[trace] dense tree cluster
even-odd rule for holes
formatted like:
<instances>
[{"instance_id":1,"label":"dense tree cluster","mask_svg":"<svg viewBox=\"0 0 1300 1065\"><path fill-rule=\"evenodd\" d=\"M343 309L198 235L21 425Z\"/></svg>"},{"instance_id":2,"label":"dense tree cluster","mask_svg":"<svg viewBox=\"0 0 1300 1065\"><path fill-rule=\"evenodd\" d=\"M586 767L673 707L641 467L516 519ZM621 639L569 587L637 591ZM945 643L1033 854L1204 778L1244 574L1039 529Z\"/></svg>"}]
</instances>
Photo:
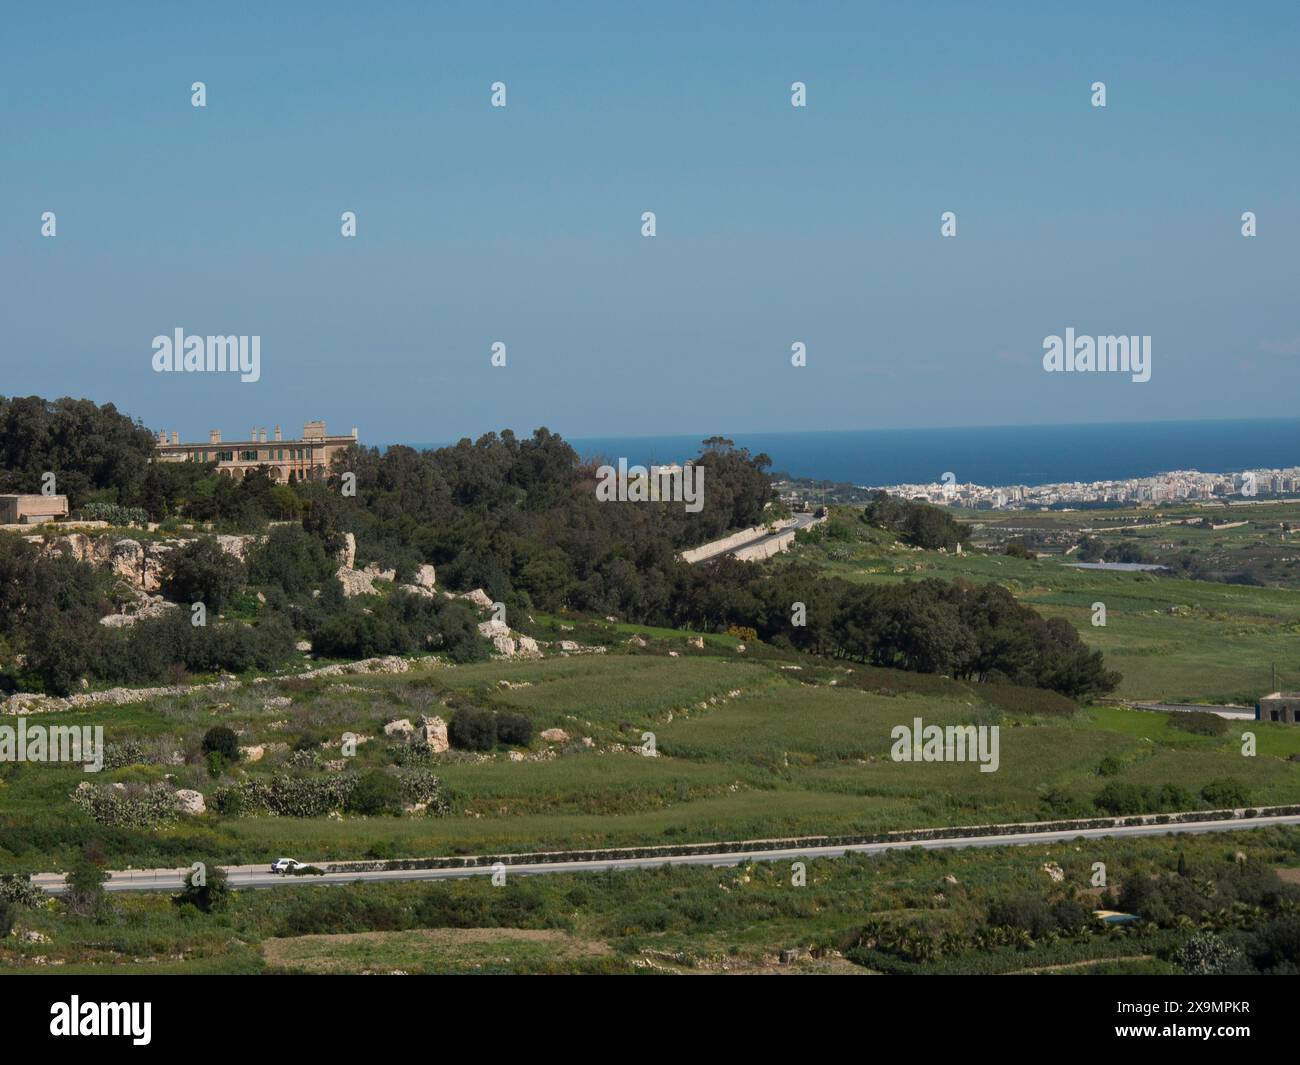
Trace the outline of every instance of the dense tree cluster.
<instances>
[{"instance_id":1,"label":"dense tree cluster","mask_svg":"<svg viewBox=\"0 0 1300 1065\"><path fill-rule=\"evenodd\" d=\"M33 399L0 401L0 466L14 484L51 465L76 502L142 508L154 519L192 518L237 531L263 530L272 519L301 518L301 525L276 525L242 563L206 537L175 550L167 560L163 589L180 604L202 602L214 619L224 611L257 621L190 626L187 612L111 630L97 624L112 608L112 578L74 561L39 558L30 546L7 536L0 548L0 637L50 692L68 692L83 676L117 682L151 681L177 668L198 672L277 667L305 636L319 655L353 658L433 649L464 661L486 653L472 611L459 601L397 593L363 605L345 597L332 574L347 533L356 536L358 566L371 561L395 569L400 584L423 562L436 565L441 586L462 591L481 587L517 619L533 609L617 616L639 623L716 631L755 631L759 638L797 650L899 669L1047 688L1075 697L1111 690L1117 680L1063 619L1043 619L999 586L925 580L891 586L847 584L800 565L756 566L727 559L689 567L677 552L778 515L764 455L753 456L724 437L707 438L694 462L704 473L703 508L691 513L680 500L622 504L597 499L598 461L583 462L570 445L544 428L523 439L506 430L434 450L351 448L336 457L329 483L280 485L258 470L238 481L217 475L210 464L149 462L154 438L108 405ZM954 549L970 532L941 508L876 493L860 519L918 547ZM867 530L857 522L836 520L821 534L852 540ZM340 492L345 473L355 475L356 495Z\"/></svg>"},{"instance_id":2,"label":"dense tree cluster","mask_svg":"<svg viewBox=\"0 0 1300 1065\"><path fill-rule=\"evenodd\" d=\"M103 489L121 492L132 499L146 478L154 448L154 434L118 412L110 403L101 407L90 401L67 398L51 401L38 397L12 398L0 396L0 493L40 493L46 473L53 473L56 492L68 495L70 506L77 507Z\"/></svg>"},{"instance_id":3,"label":"dense tree cluster","mask_svg":"<svg viewBox=\"0 0 1300 1065\"><path fill-rule=\"evenodd\" d=\"M1000 585L929 579L894 585L862 585L825 579L811 567L791 565L770 575L745 563L728 559L690 569L661 624L721 630L732 624L751 624L763 640L809 653L845 658L878 666L1051 689L1074 698L1113 690L1120 677L1106 670L1101 652L1091 651L1065 619L1044 619ZM802 604L801 624L796 623L795 604Z\"/></svg>"},{"instance_id":4,"label":"dense tree cluster","mask_svg":"<svg viewBox=\"0 0 1300 1065\"><path fill-rule=\"evenodd\" d=\"M862 520L871 525L893 531L907 544L931 550L942 548L951 551L960 543L969 543L970 527L957 521L943 509L924 502L906 500L879 490L863 510Z\"/></svg>"}]
</instances>

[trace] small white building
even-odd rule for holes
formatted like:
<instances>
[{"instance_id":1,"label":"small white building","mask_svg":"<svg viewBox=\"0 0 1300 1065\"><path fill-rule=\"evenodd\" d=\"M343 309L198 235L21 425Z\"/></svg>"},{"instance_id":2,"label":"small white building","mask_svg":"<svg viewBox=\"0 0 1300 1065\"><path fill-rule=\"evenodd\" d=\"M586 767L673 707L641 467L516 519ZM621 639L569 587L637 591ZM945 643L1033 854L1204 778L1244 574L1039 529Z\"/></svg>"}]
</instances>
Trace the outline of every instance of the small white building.
<instances>
[{"instance_id":1,"label":"small white building","mask_svg":"<svg viewBox=\"0 0 1300 1065\"><path fill-rule=\"evenodd\" d=\"M66 517L69 512L67 495L21 494L0 494L0 524L38 524Z\"/></svg>"}]
</instances>

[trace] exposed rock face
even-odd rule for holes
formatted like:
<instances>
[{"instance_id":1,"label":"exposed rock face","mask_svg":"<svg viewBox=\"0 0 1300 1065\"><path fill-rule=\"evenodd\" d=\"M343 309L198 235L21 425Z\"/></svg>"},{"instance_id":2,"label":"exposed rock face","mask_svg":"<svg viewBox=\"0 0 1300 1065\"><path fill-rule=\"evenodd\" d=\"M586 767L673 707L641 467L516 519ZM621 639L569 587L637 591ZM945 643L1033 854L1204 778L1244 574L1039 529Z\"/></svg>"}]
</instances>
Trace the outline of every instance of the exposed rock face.
<instances>
[{"instance_id":1,"label":"exposed rock face","mask_svg":"<svg viewBox=\"0 0 1300 1065\"><path fill-rule=\"evenodd\" d=\"M432 753L444 753L450 749L447 723L440 717L421 716L419 727L415 730L413 742L422 743L428 746Z\"/></svg>"},{"instance_id":2,"label":"exposed rock face","mask_svg":"<svg viewBox=\"0 0 1300 1065\"><path fill-rule=\"evenodd\" d=\"M409 719L398 719L388 723L384 727L384 734L388 736L398 736L404 739L409 739L415 731L414 727Z\"/></svg>"},{"instance_id":3,"label":"exposed rock face","mask_svg":"<svg viewBox=\"0 0 1300 1065\"><path fill-rule=\"evenodd\" d=\"M558 642L560 650L566 652L575 652L579 650L579 644L571 640L562 640Z\"/></svg>"},{"instance_id":4,"label":"exposed rock face","mask_svg":"<svg viewBox=\"0 0 1300 1065\"><path fill-rule=\"evenodd\" d=\"M531 637L520 635L517 637L518 649L517 653L522 656L531 657L541 657L541 653L536 640Z\"/></svg>"},{"instance_id":5,"label":"exposed rock face","mask_svg":"<svg viewBox=\"0 0 1300 1065\"><path fill-rule=\"evenodd\" d=\"M372 576L366 572L346 567L340 567L337 571L336 575L342 585L344 595L350 597L362 595L377 595Z\"/></svg>"},{"instance_id":6,"label":"exposed rock face","mask_svg":"<svg viewBox=\"0 0 1300 1065\"><path fill-rule=\"evenodd\" d=\"M553 743L560 743L569 741L569 735L564 729L558 728L552 728L544 730L540 733L540 737L544 742Z\"/></svg>"},{"instance_id":7,"label":"exposed rock face","mask_svg":"<svg viewBox=\"0 0 1300 1065\"><path fill-rule=\"evenodd\" d=\"M424 589L433 590L435 586L435 568L429 564L423 564L417 568L414 580L415 585Z\"/></svg>"},{"instance_id":8,"label":"exposed rock face","mask_svg":"<svg viewBox=\"0 0 1300 1065\"><path fill-rule=\"evenodd\" d=\"M692 637L689 637L687 641L688 645L699 649L703 649L705 645L703 636L696 636Z\"/></svg>"},{"instance_id":9,"label":"exposed rock face","mask_svg":"<svg viewBox=\"0 0 1300 1065\"><path fill-rule=\"evenodd\" d=\"M166 601L160 596L145 596L136 602L125 605L122 613L103 616L100 620L100 624L109 627L128 627L139 621L162 616L170 612L180 609L177 604Z\"/></svg>"},{"instance_id":10,"label":"exposed rock face","mask_svg":"<svg viewBox=\"0 0 1300 1065\"><path fill-rule=\"evenodd\" d=\"M330 676L346 674L363 674L370 673L393 674L409 672L411 666L410 662L398 656L392 655L349 662L338 663L313 669L297 675L301 680L321 676Z\"/></svg>"},{"instance_id":11,"label":"exposed rock face","mask_svg":"<svg viewBox=\"0 0 1300 1065\"><path fill-rule=\"evenodd\" d=\"M414 584L402 584L397 586L399 590L408 594L430 598L434 597L436 593L433 589Z\"/></svg>"},{"instance_id":12,"label":"exposed rock face","mask_svg":"<svg viewBox=\"0 0 1300 1065\"><path fill-rule=\"evenodd\" d=\"M508 636L498 635L492 639L495 650L499 653L508 657L513 657L516 652L516 645L515 640Z\"/></svg>"},{"instance_id":13,"label":"exposed rock face","mask_svg":"<svg viewBox=\"0 0 1300 1065\"><path fill-rule=\"evenodd\" d=\"M350 597L360 595L373 595L378 593L373 583L376 579L391 582L395 581L397 571L390 569L382 569L375 563L369 563L359 571L344 564L337 569L336 575L343 587L344 595Z\"/></svg>"},{"instance_id":14,"label":"exposed rock face","mask_svg":"<svg viewBox=\"0 0 1300 1065\"><path fill-rule=\"evenodd\" d=\"M497 637L510 635L510 630L506 623L495 618L490 620L479 623L477 627L480 635L493 640Z\"/></svg>"},{"instance_id":15,"label":"exposed rock face","mask_svg":"<svg viewBox=\"0 0 1300 1065\"><path fill-rule=\"evenodd\" d=\"M178 789L175 793L178 811L185 814L201 814L206 812L205 798L202 793L192 789Z\"/></svg>"},{"instance_id":16,"label":"exposed rock face","mask_svg":"<svg viewBox=\"0 0 1300 1065\"><path fill-rule=\"evenodd\" d=\"M262 745L252 745L250 746L239 746L241 760L250 763L254 763L260 761L266 752Z\"/></svg>"},{"instance_id":17,"label":"exposed rock face","mask_svg":"<svg viewBox=\"0 0 1300 1065\"><path fill-rule=\"evenodd\" d=\"M467 600L482 609L490 609L493 605L493 600L488 596L486 592L479 588L467 593L461 594L455 597Z\"/></svg>"},{"instance_id":18,"label":"exposed rock face","mask_svg":"<svg viewBox=\"0 0 1300 1065\"><path fill-rule=\"evenodd\" d=\"M11 715L57 712L107 704L118 706L166 697L178 697L201 691L221 692L239 688L243 683L236 678L228 676L223 679L206 684L161 686L140 688L115 688L102 691L76 693L65 698L35 693L19 692L0 700L0 714ZM411 662L398 656L384 656L329 665L295 674L296 679L353 674L395 674L408 672L411 668ZM214 706L218 710L231 710L229 702ZM268 683L267 678L256 678L252 684Z\"/></svg>"},{"instance_id":19,"label":"exposed rock face","mask_svg":"<svg viewBox=\"0 0 1300 1065\"><path fill-rule=\"evenodd\" d=\"M65 554L79 561L108 566L131 587L155 593L160 587L166 557L173 551L195 541L194 537L183 539L141 542L128 537L117 539L105 536L94 537L83 533L71 533L54 537L47 541L40 536L28 537L29 542L37 544L45 554ZM250 535L219 535L214 538L223 551L241 560L245 560L250 544L262 541L262 537Z\"/></svg>"},{"instance_id":20,"label":"exposed rock face","mask_svg":"<svg viewBox=\"0 0 1300 1065\"><path fill-rule=\"evenodd\" d=\"M1063 881L1065 874L1063 869L1056 861L1048 861L1041 867L1052 881L1057 882Z\"/></svg>"},{"instance_id":21,"label":"exposed rock face","mask_svg":"<svg viewBox=\"0 0 1300 1065\"><path fill-rule=\"evenodd\" d=\"M526 760L526 756L522 752L515 750L508 751L508 760L512 762L522 762Z\"/></svg>"},{"instance_id":22,"label":"exposed rock face","mask_svg":"<svg viewBox=\"0 0 1300 1065\"><path fill-rule=\"evenodd\" d=\"M354 533L348 532L343 534L344 543L336 555L336 559L341 568L351 569L355 566L356 542Z\"/></svg>"},{"instance_id":23,"label":"exposed rock face","mask_svg":"<svg viewBox=\"0 0 1300 1065\"><path fill-rule=\"evenodd\" d=\"M218 544L225 553L246 562L249 545L259 541L263 538L250 534L241 535L217 535L216 540Z\"/></svg>"}]
</instances>

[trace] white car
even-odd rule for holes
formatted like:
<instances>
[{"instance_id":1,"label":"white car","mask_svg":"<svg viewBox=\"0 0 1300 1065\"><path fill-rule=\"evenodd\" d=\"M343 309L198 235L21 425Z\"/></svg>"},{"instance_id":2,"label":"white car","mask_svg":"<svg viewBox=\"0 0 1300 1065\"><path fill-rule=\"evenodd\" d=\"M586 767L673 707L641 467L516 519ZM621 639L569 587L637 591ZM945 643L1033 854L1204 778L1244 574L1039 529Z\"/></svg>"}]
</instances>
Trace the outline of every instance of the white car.
<instances>
[{"instance_id":1,"label":"white car","mask_svg":"<svg viewBox=\"0 0 1300 1065\"><path fill-rule=\"evenodd\" d=\"M295 869L306 868L305 864L291 858L281 857L271 865L270 870L273 874L287 874L292 873Z\"/></svg>"}]
</instances>

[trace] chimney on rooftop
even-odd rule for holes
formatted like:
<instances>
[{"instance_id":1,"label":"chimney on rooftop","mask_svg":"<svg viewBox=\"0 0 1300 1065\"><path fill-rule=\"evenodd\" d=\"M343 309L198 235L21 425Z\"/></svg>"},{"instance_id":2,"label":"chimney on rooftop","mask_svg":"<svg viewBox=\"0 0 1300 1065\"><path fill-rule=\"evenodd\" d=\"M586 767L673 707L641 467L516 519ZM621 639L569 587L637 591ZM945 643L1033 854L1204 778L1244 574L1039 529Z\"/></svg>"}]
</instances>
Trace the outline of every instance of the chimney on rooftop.
<instances>
[{"instance_id":1,"label":"chimney on rooftop","mask_svg":"<svg viewBox=\"0 0 1300 1065\"><path fill-rule=\"evenodd\" d=\"M179 444L179 431L172 431L172 444Z\"/></svg>"},{"instance_id":2,"label":"chimney on rooftop","mask_svg":"<svg viewBox=\"0 0 1300 1065\"><path fill-rule=\"evenodd\" d=\"M221 431L218 429L211 429L209 433L209 444L217 444L221 443Z\"/></svg>"},{"instance_id":3,"label":"chimney on rooftop","mask_svg":"<svg viewBox=\"0 0 1300 1065\"><path fill-rule=\"evenodd\" d=\"M351 435L354 440L358 438L358 430L356 427L352 427L351 431Z\"/></svg>"}]
</instances>

